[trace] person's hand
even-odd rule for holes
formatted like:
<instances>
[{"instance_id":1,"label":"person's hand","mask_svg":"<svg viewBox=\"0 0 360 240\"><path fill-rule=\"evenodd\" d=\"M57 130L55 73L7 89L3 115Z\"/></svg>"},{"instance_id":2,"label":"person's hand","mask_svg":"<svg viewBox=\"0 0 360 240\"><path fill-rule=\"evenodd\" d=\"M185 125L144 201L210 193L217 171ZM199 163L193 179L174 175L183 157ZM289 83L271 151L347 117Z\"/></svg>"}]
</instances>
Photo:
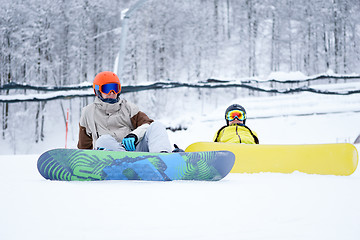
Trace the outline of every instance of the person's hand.
<instances>
[{"instance_id":1,"label":"person's hand","mask_svg":"<svg viewBox=\"0 0 360 240\"><path fill-rule=\"evenodd\" d=\"M136 149L135 143L137 140L137 136L134 134L128 134L122 141L122 146L128 151L135 151Z\"/></svg>"}]
</instances>

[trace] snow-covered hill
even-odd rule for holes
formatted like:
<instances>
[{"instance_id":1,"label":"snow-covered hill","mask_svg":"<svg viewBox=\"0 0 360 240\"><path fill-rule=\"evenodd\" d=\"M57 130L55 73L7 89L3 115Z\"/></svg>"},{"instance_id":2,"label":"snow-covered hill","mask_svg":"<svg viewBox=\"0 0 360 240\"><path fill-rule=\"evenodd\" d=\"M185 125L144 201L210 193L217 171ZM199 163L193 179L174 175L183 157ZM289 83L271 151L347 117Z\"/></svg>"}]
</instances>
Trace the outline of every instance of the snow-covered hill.
<instances>
[{"instance_id":1,"label":"snow-covered hill","mask_svg":"<svg viewBox=\"0 0 360 240\"><path fill-rule=\"evenodd\" d=\"M250 174L231 174L220 182L193 182L189 181L157 182L122 181L87 182L54 182L44 180L37 171L36 162L41 150L63 146L55 141L39 147L39 154L29 155L0 155L0 235L3 240L94 239L207 239L282 239L311 240L328 239L357 240L360 236L360 229L358 225L360 221L360 173L359 168L352 176L335 176L313 175L295 172L291 174L270 173ZM241 103L247 108L249 118L247 124L258 133L261 142L265 144L276 144L353 142L360 132L359 95L340 96L327 96L308 93L270 97L232 99L229 103ZM224 124L224 106L203 108L201 112L195 110L185 115L179 113L176 119L159 119L168 125L177 125L188 126L186 131L169 132L170 140L184 148L196 141L210 141L218 128ZM69 147L76 147L76 140L70 140Z\"/></svg>"},{"instance_id":2,"label":"snow-covered hill","mask_svg":"<svg viewBox=\"0 0 360 240\"><path fill-rule=\"evenodd\" d=\"M247 124L250 128L258 133L260 142L264 144L293 144L324 143L353 142L360 133L360 94L346 96L326 95L321 95L310 93L300 93L302 94L273 96L265 97L251 97L234 99L229 101L229 105L233 103L239 103L246 107L248 117ZM168 125L177 125L188 126L187 131L170 133L173 142L185 147L196 141L212 141L214 135L219 128L225 124L224 118L226 106L222 106L214 109L210 107L202 112L188 116L179 115L178 119L163 120Z\"/></svg>"},{"instance_id":3,"label":"snow-covered hill","mask_svg":"<svg viewBox=\"0 0 360 240\"><path fill-rule=\"evenodd\" d=\"M28 239L33 240L53 240L104 239L114 240L121 239L255 239L300 239L307 240L332 239L357 240L360 235L358 224L360 220L360 175L359 171L350 176L329 176L298 173L286 174L272 173L250 174L231 174L220 182L193 182L189 181L157 182L122 181L87 182L60 182L44 180L37 171L36 166L38 155L0 156L0 188L1 192L0 205L0 225L1 239L8 240Z\"/></svg>"}]
</instances>

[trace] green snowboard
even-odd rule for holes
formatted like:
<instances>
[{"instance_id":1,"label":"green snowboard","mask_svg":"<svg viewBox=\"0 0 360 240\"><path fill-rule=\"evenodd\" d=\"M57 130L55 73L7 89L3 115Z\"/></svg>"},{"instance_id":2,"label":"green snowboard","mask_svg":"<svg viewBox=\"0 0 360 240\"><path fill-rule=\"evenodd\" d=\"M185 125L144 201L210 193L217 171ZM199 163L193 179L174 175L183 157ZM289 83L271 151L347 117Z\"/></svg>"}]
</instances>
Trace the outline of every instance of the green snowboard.
<instances>
[{"instance_id":1,"label":"green snowboard","mask_svg":"<svg viewBox=\"0 0 360 240\"><path fill-rule=\"evenodd\" d=\"M185 180L192 180L215 181L222 179L230 172L235 162L235 158L234 154L228 151L220 151L168 153L126 152L105 151L91 150L65 149L55 149L43 153L38 160L37 166L40 173L45 179L55 180L72 181L109 180L135 180L158 181Z\"/></svg>"}]
</instances>

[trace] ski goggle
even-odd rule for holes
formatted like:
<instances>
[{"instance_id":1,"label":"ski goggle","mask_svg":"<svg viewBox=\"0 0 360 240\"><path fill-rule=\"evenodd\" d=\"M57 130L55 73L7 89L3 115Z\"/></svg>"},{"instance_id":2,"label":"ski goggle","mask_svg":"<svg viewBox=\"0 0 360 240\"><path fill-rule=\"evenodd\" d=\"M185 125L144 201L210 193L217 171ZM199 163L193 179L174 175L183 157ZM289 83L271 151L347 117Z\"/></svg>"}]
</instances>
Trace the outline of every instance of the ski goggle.
<instances>
[{"instance_id":1,"label":"ski goggle","mask_svg":"<svg viewBox=\"0 0 360 240\"><path fill-rule=\"evenodd\" d=\"M118 94L120 92L120 88L119 84L115 83L107 83L109 84L104 84L100 86L99 85L95 85L95 90L99 90L102 93L107 95L111 93L112 92L116 94Z\"/></svg>"},{"instance_id":2,"label":"ski goggle","mask_svg":"<svg viewBox=\"0 0 360 240\"><path fill-rule=\"evenodd\" d=\"M233 110L229 111L226 115L226 119L230 121L232 121L236 119L237 117L237 119L242 121L246 119L246 115L245 112L244 112L240 110Z\"/></svg>"}]
</instances>

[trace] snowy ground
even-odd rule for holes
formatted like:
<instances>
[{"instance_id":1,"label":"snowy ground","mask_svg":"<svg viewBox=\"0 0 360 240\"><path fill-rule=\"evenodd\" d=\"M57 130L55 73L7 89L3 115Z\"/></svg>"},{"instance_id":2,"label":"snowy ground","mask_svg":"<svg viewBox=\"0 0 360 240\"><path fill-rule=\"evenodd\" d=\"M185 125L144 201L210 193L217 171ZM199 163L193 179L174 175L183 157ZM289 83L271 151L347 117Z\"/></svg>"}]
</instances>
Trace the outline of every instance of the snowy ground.
<instances>
[{"instance_id":1,"label":"snowy ground","mask_svg":"<svg viewBox=\"0 0 360 240\"><path fill-rule=\"evenodd\" d=\"M37 171L36 164L39 155L0 155L0 240L21 239L37 240L48 239L117 239L279 239L304 240L335 239L356 240L360 239L360 170L349 176L335 176L313 175L295 172L291 174L268 173L252 174L231 174L219 182L194 182L184 181L162 182L118 181L90 182L55 182L44 180ZM266 144L283 143L287 144L353 142L360 132L360 95L342 96L328 96L305 93L298 95L291 95L272 97L238 99L232 102L241 102L248 110L248 125L258 133L261 142ZM176 121L188 124L188 131L169 132L170 140L184 148L195 141L211 141L215 131L224 124L223 113L226 105L205 114L172 120L163 119L167 124ZM69 146L75 146L75 142L71 142Z\"/></svg>"},{"instance_id":2,"label":"snowy ground","mask_svg":"<svg viewBox=\"0 0 360 240\"><path fill-rule=\"evenodd\" d=\"M327 239L337 239L355 240L360 238L360 192L360 176L359 171L350 176L328 176L297 173L287 174L264 173L258 174L231 174L220 182L189 182L185 181L163 182L118 181L90 182L55 182L43 180L36 170L37 155L17 156L0 157L0 175L1 203L0 227L1 239L7 240L14 239L60 239L210 239Z\"/></svg>"},{"instance_id":3,"label":"snowy ground","mask_svg":"<svg viewBox=\"0 0 360 240\"><path fill-rule=\"evenodd\" d=\"M259 97L235 99L227 104L239 103L246 107L248 118L246 123L250 128L258 133L260 143L265 144L302 144L331 143L348 142L353 143L356 138L360 133L360 94L345 96L321 95L310 93L302 93L295 95L281 95L274 97ZM183 118L168 120L167 125L178 121L184 125L189 124L188 131L169 133L171 140L184 148L194 142L201 141L212 141L213 137L217 130L225 124L224 118L226 106L221 106L206 113L189 116Z\"/></svg>"}]
</instances>

